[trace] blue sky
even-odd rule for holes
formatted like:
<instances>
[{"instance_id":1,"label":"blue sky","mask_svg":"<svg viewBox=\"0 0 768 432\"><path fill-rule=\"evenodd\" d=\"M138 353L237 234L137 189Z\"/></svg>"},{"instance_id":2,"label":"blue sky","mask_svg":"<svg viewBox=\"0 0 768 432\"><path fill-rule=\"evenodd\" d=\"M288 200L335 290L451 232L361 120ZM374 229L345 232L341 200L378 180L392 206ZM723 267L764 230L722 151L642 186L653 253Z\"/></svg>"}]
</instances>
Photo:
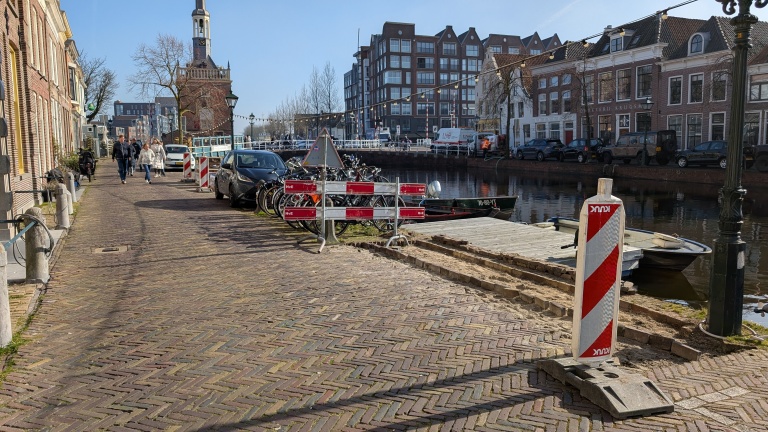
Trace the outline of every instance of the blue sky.
<instances>
[{"instance_id":1,"label":"blue sky","mask_svg":"<svg viewBox=\"0 0 768 432\"><path fill-rule=\"evenodd\" d=\"M358 43L366 46L370 41L370 35L380 33L385 21L415 23L417 34L436 34L450 24L458 35L473 26L482 39L490 33L528 36L537 31L543 39L557 33L561 40L579 40L602 31L608 25L617 26L679 4L685 0L547 0L533 1L511 0L482 0L475 2L447 0L389 0L378 2L341 0L334 2L298 0L207 0L206 5L211 17L212 58L220 65L231 64L234 93L240 97L235 113L245 117L252 113L258 118L266 117L281 102L294 95L308 82L313 66L321 70L328 61L338 74L339 94L343 101L343 74L351 68ZM116 97L123 101L140 101L137 94L130 93L126 78L134 72L131 57L139 43L153 45L158 33L170 34L191 43L193 0L61 0L61 8L66 12L78 49L91 57L105 57L109 68L116 72L121 84ZM706 19L713 15L723 15L720 3L714 0L699 0L669 11L672 16ZM768 8L752 10L764 22L768 16ZM248 126L247 119L236 119L236 132Z\"/></svg>"}]
</instances>

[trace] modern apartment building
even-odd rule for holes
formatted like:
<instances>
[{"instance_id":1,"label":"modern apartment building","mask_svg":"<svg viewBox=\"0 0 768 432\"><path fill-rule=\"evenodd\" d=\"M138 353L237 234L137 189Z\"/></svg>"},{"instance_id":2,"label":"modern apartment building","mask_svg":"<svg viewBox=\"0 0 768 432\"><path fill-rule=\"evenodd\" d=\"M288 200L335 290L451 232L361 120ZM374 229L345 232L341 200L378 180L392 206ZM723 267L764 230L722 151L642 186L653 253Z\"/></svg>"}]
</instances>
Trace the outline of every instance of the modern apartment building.
<instances>
[{"instance_id":1,"label":"modern apartment building","mask_svg":"<svg viewBox=\"0 0 768 432\"><path fill-rule=\"evenodd\" d=\"M348 122L347 130L350 135L355 135L355 127L370 136L376 128L387 127L394 135L398 129L400 134L415 138L425 137L441 127L476 127L477 123L475 83L477 74L481 71L486 50L502 53L527 54L541 52L561 44L557 35L543 40L537 34L524 38L510 35L492 34L482 39L473 26L458 35L450 25L435 35L417 35L415 23L385 22L380 34L372 35L368 46L362 47L355 57L357 62L345 76L345 110L355 114L350 116L355 122Z\"/></svg>"}]
</instances>

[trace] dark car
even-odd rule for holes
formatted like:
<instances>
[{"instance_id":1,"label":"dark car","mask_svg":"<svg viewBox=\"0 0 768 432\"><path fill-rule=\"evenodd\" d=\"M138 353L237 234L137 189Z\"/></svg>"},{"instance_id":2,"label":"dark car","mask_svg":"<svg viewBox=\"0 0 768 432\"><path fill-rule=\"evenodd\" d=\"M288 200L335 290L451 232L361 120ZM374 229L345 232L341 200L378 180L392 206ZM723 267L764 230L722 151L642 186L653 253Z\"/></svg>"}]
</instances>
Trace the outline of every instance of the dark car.
<instances>
[{"instance_id":1,"label":"dark car","mask_svg":"<svg viewBox=\"0 0 768 432\"><path fill-rule=\"evenodd\" d=\"M676 164L682 168L692 165L717 165L724 170L727 166L727 142L723 140L714 140L700 143L693 148L679 151L675 156ZM752 146L744 146L743 151L744 163L746 168L750 168L754 162Z\"/></svg>"},{"instance_id":2,"label":"dark car","mask_svg":"<svg viewBox=\"0 0 768 432\"><path fill-rule=\"evenodd\" d=\"M230 206L237 207L243 203L256 203L257 183L262 180L269 181L283 175L288 171L282 159L276 154L270 151L260 150L236 149L227 153L222 162L213 182L214 195L216 199L222 199L225 195L229 197Z\"/></svg>"},{"instance_id":3,"label":"dark car","mask_svg":"<svg viewBox=\"0 0 768 432\"><path fill-rule=\"evenodd\" d=\"M575 160L581 163L585 163L593 159L597 158L599 153L603 146L603 141L599 138L594 138L590 139L584 138L578 138L573 140L562 149L559 158L560 161Z\"/></svg>"},{"instance_id":4,"label":"dark car","mask_svg":"<svg viewBox=\"0 0 768 432\"><path fill-rule=\"evenodd\" d=\"M528 158L540 161L551 158L555 159L559 158L561 150L565 147L559 139L540 139L532 139L517 148L515 152L515 157L520 160Z\"/></svg>"}]
</instances>

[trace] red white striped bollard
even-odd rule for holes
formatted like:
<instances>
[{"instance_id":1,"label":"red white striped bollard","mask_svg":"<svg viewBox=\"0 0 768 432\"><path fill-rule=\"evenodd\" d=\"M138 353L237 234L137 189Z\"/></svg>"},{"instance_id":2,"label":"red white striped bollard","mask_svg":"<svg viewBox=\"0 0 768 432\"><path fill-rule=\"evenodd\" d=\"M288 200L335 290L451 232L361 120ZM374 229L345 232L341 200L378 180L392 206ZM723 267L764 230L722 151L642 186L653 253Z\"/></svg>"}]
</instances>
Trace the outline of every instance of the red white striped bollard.
<instances>
[{"instance_id":1,"label":"red white striped bollard","mask_svg":"<svg viewBox=\"0 0 768 432\"><path fill-rule=\"evenodd\" d=\"M602 178L598 180L598 194L586 200L580 213L580 219L575 288L575 300L572 347L574 360L583 363L598 364L611 358L614 352L617 333L625 218L624 208L621 200L611 195L612 179Z\"/></svg>"},{"instance_id":2,"label":"red white striped bollard","mask_svg":"<svg viewBox=\"0 0 768 432\"><path fill-rule=\"evenodd\" d=\"M192 179L191 158L191 153L187 152L186 151L183 155L183 181L185 181L189 179Z\"/></svg>"},{"instance_id":3,"label":"red white striped bollard","mask_svg":"<svg viewBox=\"0 0 768 432\"><path fill-rule=\"evenodd\" d=\"M198 192L210 192L209 177L208 157L200 157L198 161L197 174Z\"/></svg>"}]
</instances>

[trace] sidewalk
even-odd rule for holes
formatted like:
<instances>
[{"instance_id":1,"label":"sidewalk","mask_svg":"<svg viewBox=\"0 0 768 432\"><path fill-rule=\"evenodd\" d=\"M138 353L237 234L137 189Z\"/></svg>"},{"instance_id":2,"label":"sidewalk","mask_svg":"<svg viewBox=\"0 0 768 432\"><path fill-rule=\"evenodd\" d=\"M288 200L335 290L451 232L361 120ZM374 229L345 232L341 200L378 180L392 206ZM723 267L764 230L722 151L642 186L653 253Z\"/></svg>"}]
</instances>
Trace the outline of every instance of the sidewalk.
<instances>
[{"instance_id":1,"label":"sidewalk","mask_svg":"<svg viewBox=\"0 0 768 432\"><path fill-rule=\"evenodd\" d=\"M135 176L122 186L115 175L105 175L89 185L70 233L61 240L42 302L0 390L0 430L325 430L500 430L768 431L768 354L757 350L637 371L654 381L675 403L674 413L619 421L574 391L536 368L536 359L561 357L570 351L569 323L521 304L500 300L489 293L350 246L328 246L318 255L316 243L295 244L302 235L276 220L232 208L173 173L148 185Z\"/></svg>"}]
</instances>

